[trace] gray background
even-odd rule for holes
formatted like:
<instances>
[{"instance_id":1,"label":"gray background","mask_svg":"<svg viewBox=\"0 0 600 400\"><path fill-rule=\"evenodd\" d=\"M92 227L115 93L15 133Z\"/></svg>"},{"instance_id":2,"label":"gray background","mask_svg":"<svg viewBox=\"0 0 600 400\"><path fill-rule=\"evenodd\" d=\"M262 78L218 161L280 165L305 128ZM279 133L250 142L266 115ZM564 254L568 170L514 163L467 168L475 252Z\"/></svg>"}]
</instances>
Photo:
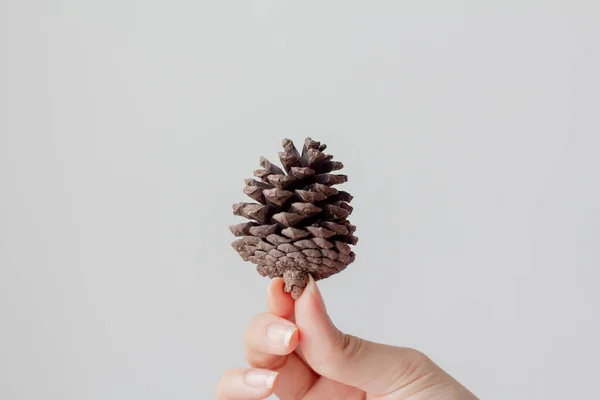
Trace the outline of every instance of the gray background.
<instances>
[{"instance_id":1,"label":"gray background","mask_svg":"<svg viewBox=\"0 0 600 400\"><path fill-rule=\"evenodd\" d=\"M0 1L0 399L209 399L223 369L243 365L242 335L252 316L263 310L267 283L230 248L231 203L244 199L240 189L262 155L274 158L285 135L299 141L308 135L328 143L352 179L346 186L356 197L353 221L359 228L358 261L344 273L321 284L333 318L343 330L369 339L422 349L484 399L599 398L600 334L598 282L600 275L599 103L598 7L595 1L183 1Z\"/></svg>"}]
</instances>

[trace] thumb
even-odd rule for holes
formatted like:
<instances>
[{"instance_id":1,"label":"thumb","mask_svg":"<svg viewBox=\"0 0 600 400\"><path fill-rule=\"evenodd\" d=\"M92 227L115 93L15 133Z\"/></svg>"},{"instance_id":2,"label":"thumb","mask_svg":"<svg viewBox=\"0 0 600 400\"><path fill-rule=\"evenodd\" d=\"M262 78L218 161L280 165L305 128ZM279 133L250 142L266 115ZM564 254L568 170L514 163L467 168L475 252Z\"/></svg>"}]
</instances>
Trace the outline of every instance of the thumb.
<instances>
[{"instance_id":1,"label":"thumb","mask_svg":"<svg viewBox=\"0 0 600 400\"><path fill-rule=\"evenodd\" d=\"M329 317L320 292L314 280L310 277L310 281L300 297L296 300L295 307L296 323L300 332L300 346L304 357L309 365L320 375L347 385L360 388L370 394L377 395L389 394L419 380L435 369L435 364L422 354L414 350L378 344L343 333L336 328Z\"/></svg>"}]
</instances>

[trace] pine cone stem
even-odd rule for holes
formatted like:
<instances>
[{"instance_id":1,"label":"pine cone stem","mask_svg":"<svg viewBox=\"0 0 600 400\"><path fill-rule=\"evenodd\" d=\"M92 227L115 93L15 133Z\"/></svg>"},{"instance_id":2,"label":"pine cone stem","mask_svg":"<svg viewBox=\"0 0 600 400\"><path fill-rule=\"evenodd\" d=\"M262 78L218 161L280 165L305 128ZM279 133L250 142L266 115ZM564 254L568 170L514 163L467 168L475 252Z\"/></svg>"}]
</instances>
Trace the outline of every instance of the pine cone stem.
<instances>
[{"instance_id":1,"label":"pine cone stem","mask_svg":"<svg viewBox=\"0 0 600 400\"><path fill-rule=\"evenodd\" d=\"M284 291L290 293L293 299L297 299L300 295L308 283L308 272L302 271L295 269L288 269L283 272L284 286Z\"/></svg>"}]
</instances>

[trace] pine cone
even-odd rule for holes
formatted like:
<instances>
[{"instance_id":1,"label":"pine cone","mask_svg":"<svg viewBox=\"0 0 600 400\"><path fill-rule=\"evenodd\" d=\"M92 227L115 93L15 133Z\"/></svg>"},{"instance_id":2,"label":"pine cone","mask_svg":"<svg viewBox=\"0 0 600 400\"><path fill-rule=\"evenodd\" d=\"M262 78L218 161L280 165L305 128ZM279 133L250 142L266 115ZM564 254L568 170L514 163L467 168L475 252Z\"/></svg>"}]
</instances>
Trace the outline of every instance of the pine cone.
<instances>
[{"instance_id":1,"label":"pine cone","mask_svg":"<svg viewBox=\"0 0 600 400\"><path fill-rule=\"evenodd\" d=\"M258 179L246 179L245 194L257 202L233 204L233 214L253 220L229 227L232 233L241 238L233 242L232 246L244 260L256 264L259 274L270 278L283 277L286 291L291 293L293 298L298 298L307 283L309 273L315 280L324 279L343 270L356 259L350 246L357 243L358 238L353 235L356 228L347 219L353 209L349 204L353 197L345 191L339 191L331 186L347 182L347 176L329 173L343 168L343 164L333 160L333 156L324 154L326 146L307 137L301 155L290 139L283 140L284 151L278 154L284 170L261 157L260 163L263 168L253 172Z\"/></svg>"}]
</instances>

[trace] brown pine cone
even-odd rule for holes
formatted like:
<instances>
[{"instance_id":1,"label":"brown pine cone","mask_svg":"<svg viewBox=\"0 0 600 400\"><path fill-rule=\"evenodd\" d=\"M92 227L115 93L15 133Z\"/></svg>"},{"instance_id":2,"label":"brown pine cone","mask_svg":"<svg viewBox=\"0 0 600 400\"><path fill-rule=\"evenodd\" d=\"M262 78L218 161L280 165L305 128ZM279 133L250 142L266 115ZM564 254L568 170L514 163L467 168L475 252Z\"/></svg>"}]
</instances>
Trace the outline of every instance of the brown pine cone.
<instances>
[{"instance_id":1,"label":"brown pine cone","mask_svg":"<svg viewBox=\"0 0 600 400\"><path fill-rule=\"evenodd\" d=\"M283 277L286 291L291 293L293 298L298 298L307 283L309 273L315 280L324 279L343 270L356 259L350 246L357 243L358 238L353 235L356 228L347 219L353 209L349 204L353 197L348 193L331 187L347 181L347 176L330 173L343 168L343 164L333 160L333 156L324 154L326 146L307 137L301 155L290 139L283 139L283 151L278 154L284 170L261 157L260 163L262 167L253 173L260 180L252 179L246 180L245 194L256 201L233 204L233 214L252 220L229 227L231 232L240 238L231 244L245 261L256 263L259 274L270 278Z\"/></svg>"}]
</instances>

